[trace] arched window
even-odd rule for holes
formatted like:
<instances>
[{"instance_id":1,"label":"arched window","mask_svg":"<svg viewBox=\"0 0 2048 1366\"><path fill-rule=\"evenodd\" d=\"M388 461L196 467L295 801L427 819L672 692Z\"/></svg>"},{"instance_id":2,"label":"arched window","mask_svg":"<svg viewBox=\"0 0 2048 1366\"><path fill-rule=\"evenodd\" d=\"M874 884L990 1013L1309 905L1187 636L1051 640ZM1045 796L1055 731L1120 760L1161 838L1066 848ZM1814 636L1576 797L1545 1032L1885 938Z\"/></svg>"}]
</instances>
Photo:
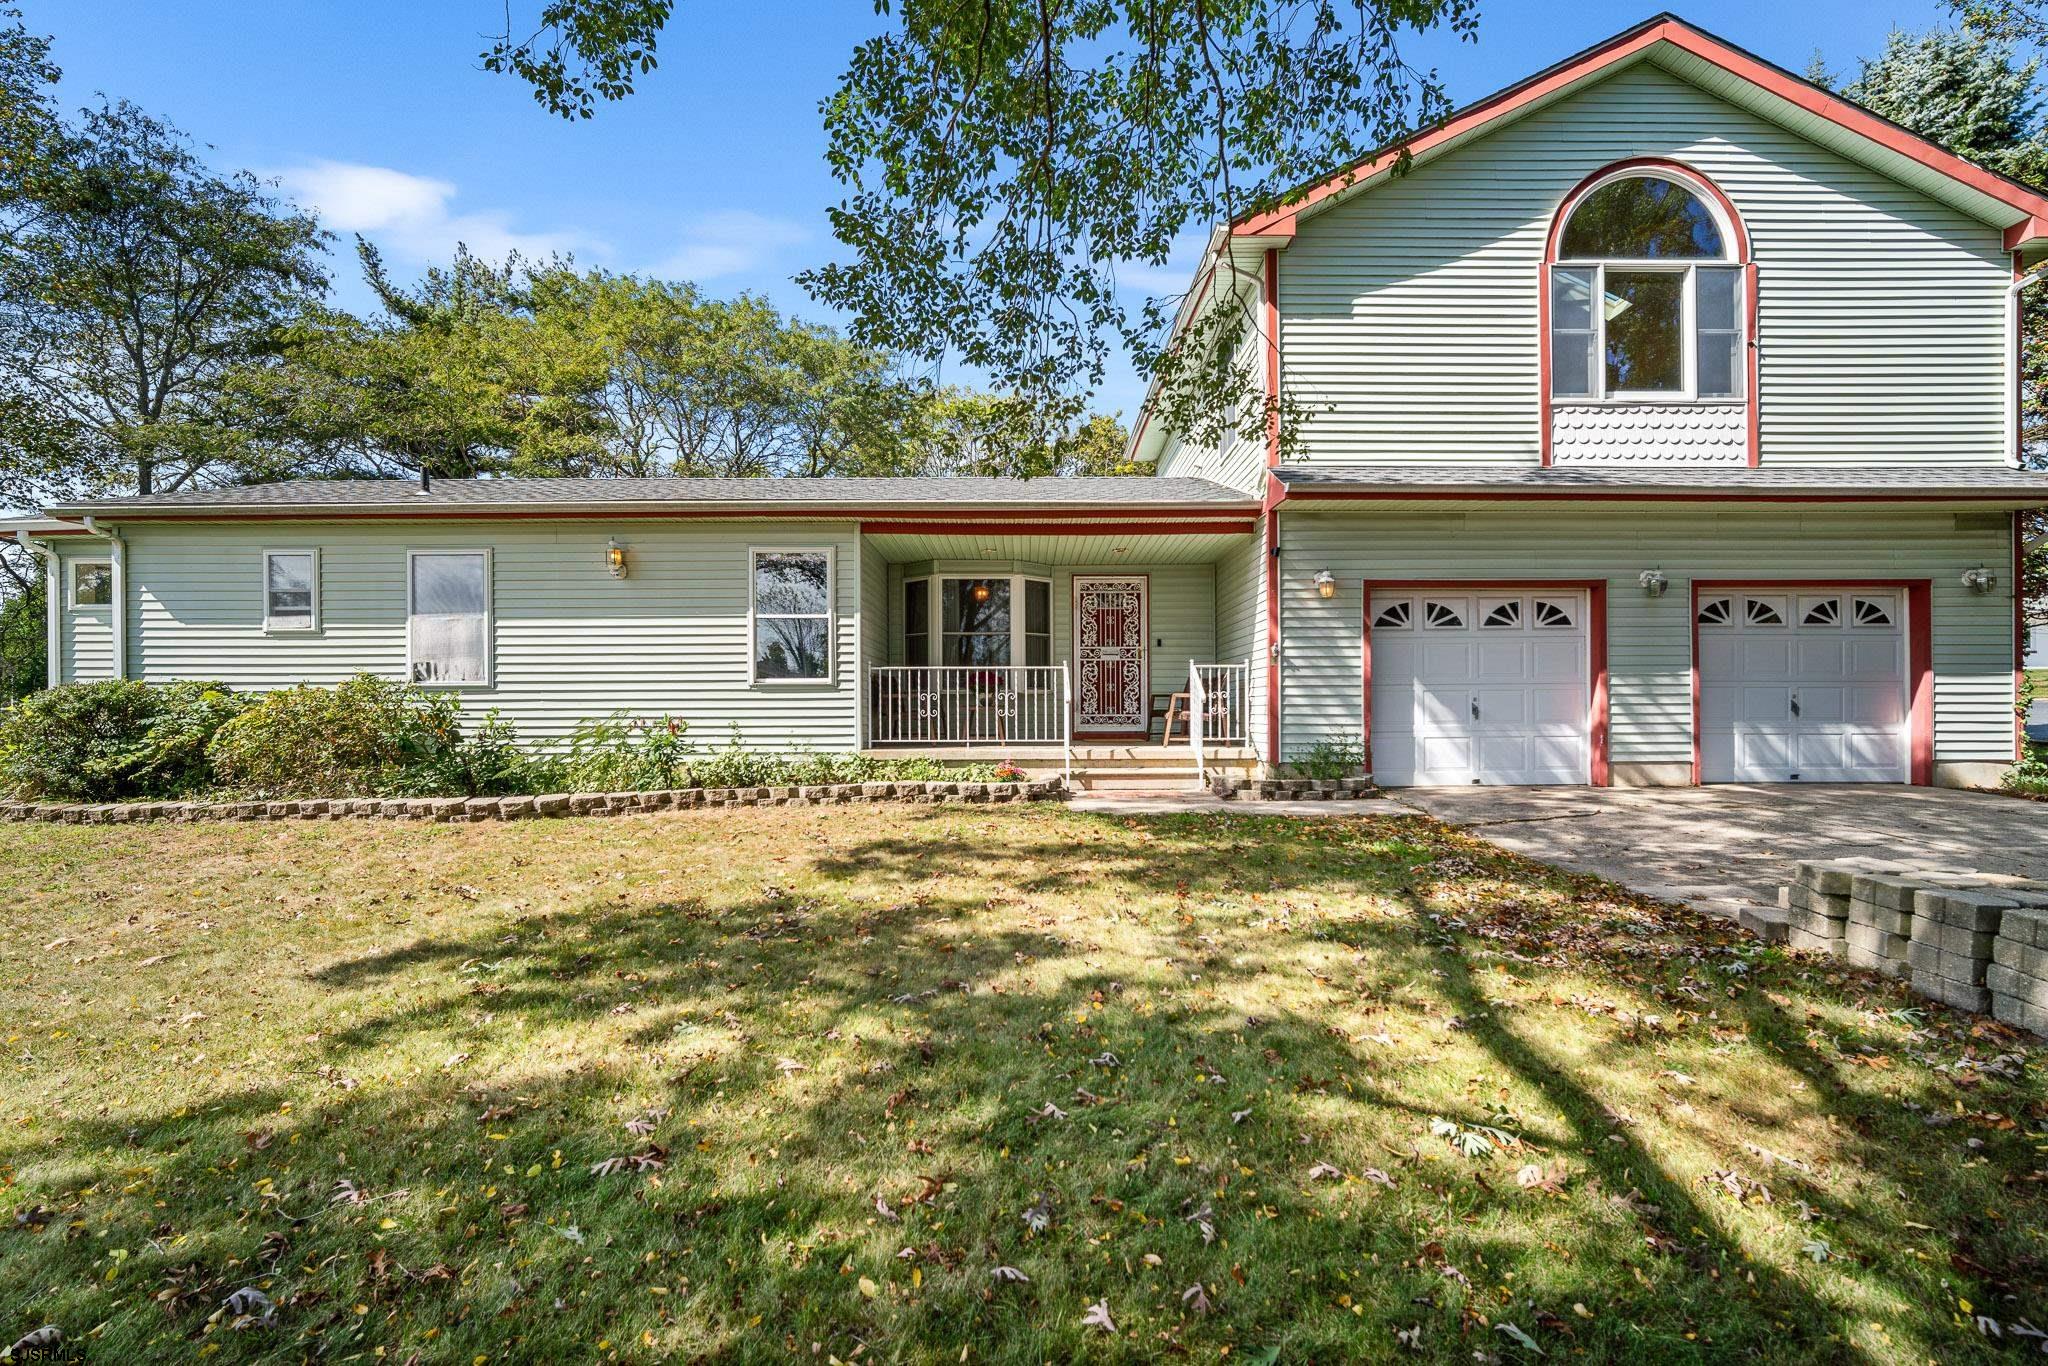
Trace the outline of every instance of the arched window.
<instances>
[{"instance_id":1,"label":"arched window","mask_svg":"<svg viewBox=\"0 0 2048 1366\"><path fill-rule=\"evenodd\" d=\"M1741 399L1746 377L1741 232L1708 188L1673 167L1628 167L1596 178L1567 201L1557 230L1549 276L1551 398L1563 400L1677 401Z\"/></svg>"}]
</instances>

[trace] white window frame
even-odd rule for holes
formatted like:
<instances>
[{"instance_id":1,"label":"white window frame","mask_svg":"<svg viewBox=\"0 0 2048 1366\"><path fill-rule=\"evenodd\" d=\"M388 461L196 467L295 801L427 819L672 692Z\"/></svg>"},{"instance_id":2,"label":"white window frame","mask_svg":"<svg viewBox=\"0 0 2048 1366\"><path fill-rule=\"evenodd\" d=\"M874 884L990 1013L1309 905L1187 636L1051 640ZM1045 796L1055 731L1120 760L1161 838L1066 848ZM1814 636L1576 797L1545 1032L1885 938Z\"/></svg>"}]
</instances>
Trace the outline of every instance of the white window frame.
<instances>
[{"instance_id":1,"label":"white window frame","mask_svg":"<svg viewBox=\"0 0 2048 1366\"><path fill-rule=\"evenodd\" d=\"M406 681L413 686L437 689L470 690L495 688L495 578L492 550L487 547L417 547L406 551ZM414 562L421 555L442 556L469 555L482 557L484 570L484 679L480 682L436 681L419 681L415 679L412 619L416 614L414 608L415 579Z\"/></svg>"},{"instance_id":2,"label":"white window frame","mask_svg":"<svg viewBox=\"0 0 2048 1366\"><path fill-rule=\"evenodd\" d=\"M302 635L320 632L322 625L321 560L319 548L296 548L284 547L262 549L259 563L263 610L263 630L268 634ZM272 558L281 556L303 556L311 559L311 608L309 620L304 624L293 624L290 619L274 618L271 611L269 567ZM410 585L410 564L408 564L408 585Z\"/></svg>"},{"instance_id":3,"label":"white window frame","mask_svg":"<svg viewBox=\"0 0 2048 1366\"><path fill-rule=\"evenodd\" d=\"M113 565L109 558L68 559L66 579L66 605L69 610L90 611L110 610L112 604L111 591L113 579ZM80 570L98 568L107 571L110 596L108 603L86 603L78 601L78 579Z\"/></svg>"},{"instance_id":4,"label":"white window frame","mask_svg":"<svg viewBox=\"0 0 2048 1366\"><path fill-rule=\"evenodd\" d=\"M906 592L908 584L921 581L927 583L927 660L943 659L944 620L943 585L946 581L1008 581L1011 600L1010 665L995 666L949 666L930 664L924 667L1059 667L1059 635L1056 621L1054 581L1049 575L1019 572L989 573L966 571L935 571L910 576L901 581ZM1030 633L1027 628L1026 585L1033 583L1044 584L1047 590L1048 622L1047 638L1049 665L1026 665ZM909 630L906 620L905 655L907 659L909 635L918 633Z\"/></svg>"},{"instance_id":5,"label":"white window frame","mask_svg":"<svg viewBox=\"0 0 2048 1366\"><path fill-rule=\"evenodd\" d=\"M1574 213L1602 189L1624 179L1662 179L1682 186L1706 208L1722 238L1722 255L1711 258L1602 258L1560 257L1547 265L1541 285L1549 297L1547 334L1541 339L1555 390L1555 280L1557 270L1592 272L1593 393L1584 395L1548 394L1552 406L1650 405L1655 404L1739 407L1749 402L1747 352L1754 339L1748 335L1748 274L1738 254L1738 236L1714 194L1704 183L1668 167L1621 168L1592 182L1558 210L1558 242ZM1609 267L1632 273L1682 273L1682 388L1671 390L1607 390L1605 283ZM1733 373L1734 395L1698 396L1697 280L1699 267L1728 269L1736 280L1735 314L1739 356Z\"/></svg>"},{"instance_id":6,"label":"white window frame","mask_svg":"<svg viewBox=\"0 0 2048 1366\"><path fill-rule=\"evenodd\" d=\"M836 599L837 591L836 555L832 546L785 546L769 545L748 547L745 562L745 591L747 598L748 640L747 640L749 685L760 687L799 687L822 688L836 685L838 648ZM826 610L824 614L827 672L822 678L764 678L759 676L757 589L756 579L758 558L764 555L811 555L824 557L826 571ZM770 613L767 619L814 620L819 613L786 614Z\"/></svg>"}]
</instances>

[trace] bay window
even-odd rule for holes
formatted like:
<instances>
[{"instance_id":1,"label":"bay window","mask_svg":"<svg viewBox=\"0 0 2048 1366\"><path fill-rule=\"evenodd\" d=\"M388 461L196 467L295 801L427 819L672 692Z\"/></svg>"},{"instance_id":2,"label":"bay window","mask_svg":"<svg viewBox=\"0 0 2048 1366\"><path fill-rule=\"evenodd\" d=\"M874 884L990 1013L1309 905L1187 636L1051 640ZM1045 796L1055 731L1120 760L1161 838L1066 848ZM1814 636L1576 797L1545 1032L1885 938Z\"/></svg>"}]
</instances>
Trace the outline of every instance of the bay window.
<instances>
[{"instance_id":1,"label":"bay window","mask_svg":"<svg viewBox=\"0 0 2048 1366\"><path fill-rule=\"evenodd\" d=\"M1598 183L1569 207L1549 276L1551 398L1565 400L1642 402L1740 399L1745 381L1743 269L1731 248L1731 235L1701 194L1674 177L1631 170Z\"/></svg>"},{"instance_id":2,"label":"bay window","mask_svg":"<svg viewBox=\"0 0 2048 1366\"><path fill-rule=\"evenodd\" d=\"M1021 575L963 576L937 575L903 581L904 657L909 666L1000 667L1012 665L1050 666L1053 662L1051 585L1048 580Z\"/></svg>"}]
</instances>

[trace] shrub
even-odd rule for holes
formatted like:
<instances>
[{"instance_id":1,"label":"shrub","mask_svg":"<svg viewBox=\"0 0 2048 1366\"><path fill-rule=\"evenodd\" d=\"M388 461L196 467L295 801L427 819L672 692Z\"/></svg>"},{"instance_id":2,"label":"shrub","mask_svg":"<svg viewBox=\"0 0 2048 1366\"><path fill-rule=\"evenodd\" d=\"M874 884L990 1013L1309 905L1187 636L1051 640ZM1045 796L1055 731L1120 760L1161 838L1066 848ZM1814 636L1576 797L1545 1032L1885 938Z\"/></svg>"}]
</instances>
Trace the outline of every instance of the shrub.
<instances>
[{"instance_id":1,"label":"shrub","mask_svg":"<svg viewBox=\"0 0 2048 1366\"><path fill-rule=\"evenodd\" d=\"M2001 784L2009 790L2030 795L2048 795L2048 746L2028 745L2021 759L2005 772Z\"/></svg>"},{"instance_id":2,"label":"shrub","mask_svg":"<svg viewBox=\"0 0 2048 1366\"><path fill-rule=\"evenodd\" d=\"M130 679L63 685L31 695L0 716L0 785L18 797L97 802L183 796L204 787L208 780L207 749L215 734L249 705L219 683L191 681L156 686Z\"/></svg>"},{"instance_id":3,"label":"shrub","mask_svg":"<svg viewBox=\"0 0 2048 1366\"><path fill-rule=\"evenodd\" d=\"M511 729L491 713L470 737L461 732L459 699L451 693L424 689L363 674L333 688L302 686L272 692L221 728L207 751L217 780L232 789L262 796L479 795L526 789L530 761L512 743Z\"/></svg>"},{"instance_id":4,"label":"shrub","mask_svg":"<svg viewBox=\"0 0 2048 1366\"><path fill-rule=\"evenodd\" d=\"M1364 758L1362 745L1358 740L1325 738L1319 740L1287 766L1298 776L1315 780L1331 780L1356 776L1363 770Z\"/></svg>"},{"instance_id":5,"label":"shrub","mask_svg":"<svg viewBox=\"0 0 2048 1366\"><path fill-rule=\"evenodd\" d=\"M572 735L568 749L563 755L531 760L533 774L544 790L605 791L668 790L688 785L686 723L675 719L636 720L619 711L604 720L579 723Z\"/></svg>"}]
</instances>

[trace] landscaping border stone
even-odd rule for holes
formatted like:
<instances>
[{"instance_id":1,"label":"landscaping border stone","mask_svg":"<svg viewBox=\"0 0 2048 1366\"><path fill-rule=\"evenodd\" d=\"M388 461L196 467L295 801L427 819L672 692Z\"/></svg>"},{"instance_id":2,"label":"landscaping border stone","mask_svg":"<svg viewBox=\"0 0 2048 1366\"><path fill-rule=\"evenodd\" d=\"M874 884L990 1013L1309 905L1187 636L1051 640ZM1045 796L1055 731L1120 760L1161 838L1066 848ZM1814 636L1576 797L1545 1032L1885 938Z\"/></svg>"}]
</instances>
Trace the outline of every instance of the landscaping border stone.
<instances>
[{"instance_id":1,"label":"landscaping border stone","mask_svg":"<svg viewBox=\"0 0 2048 1366\"><path fill-rule=\"evenodd\" d=\"M153 802L102 804L0 802L0 821L108 824L153 821L269 821L375 819L478 823L539 818L592 817L705 808L772 806L800 807L884 803L941 803L1000 804L1065 800L1068 795L1063 780L1031 782L884 782L740 788L706 788L618 793L556 793L498 797L334 798L281 801Z\"/></svg>"},{"instance_id":2,"label":"landscaping border stone","mask_svg":"<svg viewBox=\"0 0 2048 1366\"><path fill-rule=\"evenodd\" d=\"M1247 782L1219 775L1211 779L1210 787L1213 794L1226 800L1261 801L1343 801L1379 798L1384 794L1370 779L1358 777L1336 779L1266 778Z\"/></svg>"},{"instance_id":3,"label":"landscaping border stone","mask_svg":"<svg viewBox=\"0 0 2048 1366\"><path fill-rule=\"evenodd\" d=\"M1843 957L1849 964L1909 980L1914 992L1959 1009L1992 1014L1998 1021L2048 1036L2048 884L2013 875L1858 859L1796 864L1793 881L1780 889L1788 946Z\"/></svg>"}]
</instances>

